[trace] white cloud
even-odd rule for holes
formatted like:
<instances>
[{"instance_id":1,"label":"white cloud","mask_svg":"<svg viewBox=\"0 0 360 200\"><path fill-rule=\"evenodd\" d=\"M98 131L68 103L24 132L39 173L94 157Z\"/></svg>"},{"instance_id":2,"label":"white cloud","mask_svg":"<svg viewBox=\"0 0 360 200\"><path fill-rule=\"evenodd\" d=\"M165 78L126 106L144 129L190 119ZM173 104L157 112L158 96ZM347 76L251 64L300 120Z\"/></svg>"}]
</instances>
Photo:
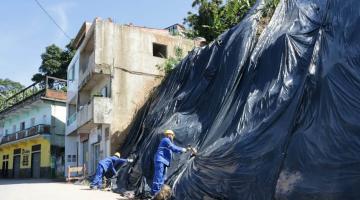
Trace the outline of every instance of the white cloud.
<instances>
[{"instance_id":1,"label":"white cloud","mask_svg":"<svg viewBox=\"0 0 360 200\"><path fill-rule=\"evenodd\" d=\"M69 19L68 14L70 9L75 6L75 3L73 2L63 2L56 4L49 7L48 11L50 15L54 18L58 25L69 35L68 31L69 25ZM67 43L68 41L68 39L61 30L57 27L56 28L56 34L54 43L59 44ZM54 26L56 26L55 23Z\"/></svg>"}]
</instances>

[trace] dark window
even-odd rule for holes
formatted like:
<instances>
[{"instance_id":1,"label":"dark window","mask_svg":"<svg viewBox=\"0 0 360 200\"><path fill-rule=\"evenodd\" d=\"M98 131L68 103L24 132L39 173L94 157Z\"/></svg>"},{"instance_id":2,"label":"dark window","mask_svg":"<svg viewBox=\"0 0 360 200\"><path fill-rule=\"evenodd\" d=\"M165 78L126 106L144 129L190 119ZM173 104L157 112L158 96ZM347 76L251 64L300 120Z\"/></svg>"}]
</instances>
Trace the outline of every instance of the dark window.
<instances>
[{"instance_id":1,"label":"dark window","mask_svg":"<svg viewBox=\"0 0 360 200\"><path fill-rule=\"evenodd\" d=\"M20 125L20 130L24 130L25 128L25 122L21 122Z\"/></svg>"},{"instance_id":2,"label":"dark window","mask_svg":"<svg viewBox=\"0 0 360 200\"><path fill-rule=\"evenodd\" d=\"M108 94L108 87L106 86L102 88L100 92L102 97L109 97Z\"/></svg>"},{"instance_id":3,"label":"dark window","mask_svg":"<svg viewBox=\"0 0 360 200\"><path fill-rule=\"evenodd\" d=\"M36 151L40 151L41 149L41 145L40 144L38 145L33 145L32 148L32 152Z\"/></svg>"},{"instance_id":4,"label":"dark window","mask_svg":"<svg viewBox=\"0 0 360 200\"><path fill-rule=\"evenodd\" d=\"M76 162L76 155L72 155L72 162Z\"/></svg>"},{"instance_id":5,"label":"dark window","mask_svg":"<svg viewBox=\"0 0 360 200\"><path fill-rule=\"evenodd\" d=\"M21 154L21 149L19 147L18 149L14 149L14 155L19 154Z\"/></svg>"},{"instance_id":6,"label":"dark window","mask_svg":"<svg viewBox=\"0 0 360 200\"><path fill-rule=\"evenodd\" d=\"M67 162L71 162L71 157L73 156L69 155L67 157Z\"/></svg>"},{"instance_id":7,"label":"dark window","mask_svg":"<svg viewBox=\"0 0 360 200\"><path fill-rule=\"evenodd\" d=\"M166 58L167 58L167 46L162 44L153 43L153 56L157 57Z\"/></svg>"}]
</instances>

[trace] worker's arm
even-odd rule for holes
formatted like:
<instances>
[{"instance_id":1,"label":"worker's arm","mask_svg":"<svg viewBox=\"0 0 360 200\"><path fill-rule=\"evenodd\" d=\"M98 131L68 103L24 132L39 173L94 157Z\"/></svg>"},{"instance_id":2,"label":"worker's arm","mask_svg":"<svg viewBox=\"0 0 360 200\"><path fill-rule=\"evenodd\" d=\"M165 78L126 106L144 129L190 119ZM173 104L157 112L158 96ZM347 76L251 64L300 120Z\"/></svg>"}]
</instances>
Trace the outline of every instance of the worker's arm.
<instances>
[{"instance_id":1,"label":"worker's arm","mask_svg":"<svg viewBox=\"0 0 360 200\"><path fill-rule=\"evenodd\" d=\"M117 166L119 166L125 163L132 163L133 161L133 159L129 159L117 158L118 159L114 160L114 164L115 168Z\"/></svg>"},{"instance_id":2,"label":"worker's arm","mask_svg":"<svg viewBox=\"0 0 360 200\"><path fill-rule=\"evenodd\" d=\"M113 166L116 166L112 163L109 167L109 168L112 172L113 175L116 175L117 173L115 167Z\"/></svg>"},{"instance_id":3,"label":"worker's arm","mask_svg":"<svg viewBox=\"0 0 360 200\"><path fill-rule=\"evenodd\" d=\"M128 162L128 159L119 158L117 162L120 164L122 164Z\"/></svg>"},{"instance_id":4,"label":"worker's arm","mask_svg":"<svg viewBox=\"0 0 360 200\"><path fill-rule=\"evenodd\" d=\"M179 147L174 144L169 140L171 139L168 139L166 144L168 148L172 151L176 153L185 153L187 150L185 148Z\"/></svg>"}]
</instances>

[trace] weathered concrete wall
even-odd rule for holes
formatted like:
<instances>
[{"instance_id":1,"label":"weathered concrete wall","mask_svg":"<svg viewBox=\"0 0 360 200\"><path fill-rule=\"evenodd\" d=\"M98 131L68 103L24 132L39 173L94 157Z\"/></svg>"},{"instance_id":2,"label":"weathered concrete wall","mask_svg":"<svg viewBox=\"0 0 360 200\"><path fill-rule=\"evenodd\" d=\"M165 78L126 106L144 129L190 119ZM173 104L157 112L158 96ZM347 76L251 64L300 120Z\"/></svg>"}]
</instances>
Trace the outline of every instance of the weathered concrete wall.
<instances>
[{"instance_id":1,"label":"weathered concrete wall","mask_svg":"<svg viewBox=\"0 0 360 200\"><path fill-rule=\"evenodd\" d=\"M141 28L132 26L122 25L117 25L107 21L102 21L97 23L96 27L95 58L97 66L106 67L110 68L112 73L111 86L112 111L111 118L111 153L115 152L121 145L128 132L128 129L137 110L142 107L152 89L158 85L162 81L163 72L158 69L157 65L162 64L166 59L153 56L153 42L167 46L167 57L175 57L175 48L181 48L185 57L188 51L194 49L194 42L190 40L177 36L171 36L165 31L161 30Z\"/></svg>"},{"instance_id":2,"label":"weathered concrete wall","mask_svg":"<svg viewBox=\"0 0 360 200\"><path fill-rule=\"evenodd\" d=\"M94 97L93 100L93 107L94 111L93 122L97 124L111 124L112 106L112 102L110 98L104 97Z\"/></svg>"},{"instance_id":3,"label":"weathered concrete wall","mask_svg":"<svg viewBox=\"0 0 360 200\"><path fill-rule=\"evenodd\" d=\"M64 138L66 125L66 108L64 104L65 103L57 102L51 102L51 131L52 135L51 144L59 147L63 147L65 146L65 142Z\"/></svg>"},{"instance_id":4,"label":"weathered concrete wall","mask_svg":"<svg viewBox=\"0 0 360 200\"><path fill-rule=\"evenodd\" d=\"M65 169L69 168L67 167L70 166L77 166L78 163L75 160L74 163L72 159L71 159L73 155L77 155L78 140L78 136L69 136L69 135L65 137ZM65 171L64 176L66 176L66 169ZM70 156L70 159L67 158Z\"/></svg>"}]
</instances>

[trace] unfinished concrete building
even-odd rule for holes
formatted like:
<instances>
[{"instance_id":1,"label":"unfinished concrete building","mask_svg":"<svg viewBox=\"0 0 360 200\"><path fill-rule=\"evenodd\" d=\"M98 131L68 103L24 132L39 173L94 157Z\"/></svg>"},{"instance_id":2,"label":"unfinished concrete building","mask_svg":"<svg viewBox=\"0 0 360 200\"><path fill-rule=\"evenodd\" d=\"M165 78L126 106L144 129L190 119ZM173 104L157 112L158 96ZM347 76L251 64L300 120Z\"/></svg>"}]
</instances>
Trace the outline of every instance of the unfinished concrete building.
<instances>
[{"instance_id":1,"label":"unfinished concrete building","mask_svg":"<svg viewBox=\"0 0 360 200\"><path fill-rule=\"evenodd\" d=\"M128 25L115 24L110 20L102 20L97 18L91 23L84 23L73 42L74 47L78 49L68 69L67 122L65 144L66 166L86 166L88 173L94 173L98 161L115 152L121 145L128 131L129 126L137 110L142 107L151 90L160 83L165 73L158 68L167 58L175 57L176 51L182 50L184 56L196 46L196 42L185 38L178 34L174 35L167 29L157 29Z\"/></svg>"}]
</instances>

